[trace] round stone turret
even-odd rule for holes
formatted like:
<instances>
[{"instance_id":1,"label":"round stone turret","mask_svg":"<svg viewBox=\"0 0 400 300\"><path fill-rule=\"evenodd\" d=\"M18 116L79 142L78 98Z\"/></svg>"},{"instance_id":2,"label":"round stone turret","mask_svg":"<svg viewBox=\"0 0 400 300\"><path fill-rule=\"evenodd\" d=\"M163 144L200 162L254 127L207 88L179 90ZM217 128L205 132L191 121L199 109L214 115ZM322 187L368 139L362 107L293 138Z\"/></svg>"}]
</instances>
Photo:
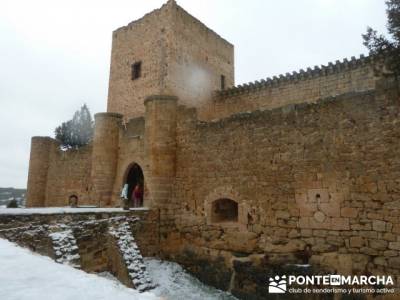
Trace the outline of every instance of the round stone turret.
<instances>
[{"instance_id":1,"label":"round stone turret","mask_svg":"<svg viewBox=\"0 0 400 300\"><path fill-rule=\"evenodd\" d=\"M99 113L95 115L95 129L93 143L92 162L91 179L92 185L91 196L91 200L94 204L102 207L111 205L111 199L113 186L116 174L118 158L119 138L119 131L122 120L122 115L117 113Z\"/></svg>"},{"instance_id":2,"label":"round stone turret","mask_svg":"<svg viewBox=\"0 0 400 300\"><path fill-rule=\"evenodd\" d=\"M151 189L151 206L158 206L168 205L169 198L174 181L175 175L176 151L176 132L177 110L177 97L165 95L154 95L146 98L145 103L146 114L145 115L145 150L147 162L149 170Z\"/></svg>"},{"instance_id":3,"label":"round stone turret","mask_svg":"<svg viewBox=\"0 0 400 300\"><path fill-rule=\"evenodd\" d=\"M27 194L26 207L45 207L46 196L47 178L49 165L49 161L51 146L54 141L51 137L44 137L36 136L31 138L31 147L29 168L28 177Z\"/></svg>"}]
</instances>

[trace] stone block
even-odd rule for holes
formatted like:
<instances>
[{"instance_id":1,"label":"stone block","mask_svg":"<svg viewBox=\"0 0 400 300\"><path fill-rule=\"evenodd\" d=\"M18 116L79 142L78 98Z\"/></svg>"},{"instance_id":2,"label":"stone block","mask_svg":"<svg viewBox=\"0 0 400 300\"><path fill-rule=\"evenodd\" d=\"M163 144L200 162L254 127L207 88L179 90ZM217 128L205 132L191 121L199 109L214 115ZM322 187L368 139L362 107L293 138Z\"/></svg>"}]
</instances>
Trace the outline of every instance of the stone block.
<instances>
[{"instance_id":1,"label":"stone block","mask_svg":"<svg viewBox=\"0 0 400 300\"><path fill-rule=\"evenodd\" d=\"M394 250L399 250L400 252L400 242L389 242L389 244L388 248Z\"/></svg>"},{"instance_id":2,"label":"stone block","mask_svg":"<svg viewBox=\"0 0 400 300\"><path fill-rule=\"evenodd\" d=\"M307 201L307 194L305 193L296 193L295 196L295 200L297 204L306 203Z\"/></svg>"},{"instance_id":3,"label":"stone block","mask_svg":"<svg viewBox=\"0 0 400 300\"><path fill-rule=\"evenodd\" d=\"M350 228L349 219L347 218L331 218L331 227L329 227L333 230L349 230Z\"/></svg>"},{"instance_id":4,"label":"stone block","mask_svg":"<svg viewBox=\"0 0 400 300\"><path fill-rule=\"evenodd\" d=\"M369 240L369 247L379 250L383 250L387 249L388 243L386 240L372 239L373 240Z\"/></svg>"},{"instance_id":5,"label":"stone block","mask_svg":"<svg viewBox=\"0 0 400 300\"><path fill-rule=\"evenodd\" d=\"M295 229L293 229L289 231L288 237L291 238L295 238L300 237L300 233L299 230Z\"/></svg>"},{"instance_id":6,"label":"stone block","mask_svg":"<svg viewBox=\"0 0 400 300\"><path fill-rule=\"evenodd\" d=\"M326 219L327 217L325 213L321 211L318 211L313 214L313 219L318 222L321 223L323 223Z\"/></svg>"},{"instance_id":7,"label":"stone block","mask_svg":"<svg viewBox=\"0 0 400 300\"><path fill-rule=\"evenodd\" d=\"M341 210L341 215L342 217L351 218L356 218L358 214L358 210L357 208L349 207L343 207Z\"/></svg>"},{"instance_id":8,"label":"stone block","mask_svg":"<svg viewBox=\"0 0 400 300\"><path fill-rule=\"evenodd\" d=\"M375 257L373 261L374 263L374 264L382 266L387 266L387 261L385 257L379 256L377 257Z\"/></svg>"},{"instance_id":9,"label":"stone block","mask_svg":"<svg viewBox=\"0 0 400 300\"><path fill-rule=\"evenodd\" d=\"M328 243L332 245L339 246L343 246L344 244L344 239L342 237L336 236L328 236L326 239L327 243Z\"/></svg>"},{"instance_id":10,"label":"stone block","mask_svg":"<svg viewBox=\"0 0 400 300\"><path fill-rule=\"evenodd\" d=\"M221 249L247 253L250 253L254 251L256 246L258 242L258 235L254 233L250 232L234 232L225 234L221 237L222 239L220 245L222 247Z\"/></svg>"},{"instance_id":11,"label":"stone block","mask_svg":"<svg viewBox=\"0 0 400 300\"><path fill-rule=\"evenodd\" d=\"M331 218L323 218L325 219L321 222L318 221L319 218L317 217L318 218L312 217L314 218L309 218L309 228L318 229L333 229L331 226ZM324 213L320 212L318 212L322 214ZM318 217L318 214L317 215Z\"/></svg>"},{"instance_id":12,"label":"stone block","mask_svg":"<svg viewBox=\"0 0 400 300\"><path fill-rule=\"evenodd\" d=\"M364 246L365 245L365 241L362 237L358 236L352 236L354 237L350 237L349 242L350 247L352 247L359 248Z\"/></svg>"},{"instance_id":13,"label":"stone block","mask_svg":"<svg viewBox=\"0 0 400 300\"><path fill-rule=\"evenodd\" d=\"M310 224L309 217L300 217L298 223L298 227L303 228L311 228Z\"/></svg>"},{"instance_id":14,"label":"stone block","mask_svg":"<svg viewBox=\"0 0 400 300\"><path fill-rule=\"evenodd\" d=\"M303 217L309 217L313 216L313 214L317 211L317 207L316 203L304 203L300 202L302 203L298 203L298 207L300 216Z\"/></svg>"},{"instance_id":15,"label":"stone block","mask_svg":"<svg viewBox=\"0 0 400 300\"><path fill-rule=\"evenodd\" d=\"M382 232L386 231L386 223L385 221L377 220L373 220L372 225L373 230Z\"/></svg>"},{"instance_id":16,"label":"stone block","mask_svg":"<svg viewBox=\"0 0 400 300\"><path fill-rule=\"evenodd\" d=\"M368 247L363 247L360 249L360 253L372 256L376 256L378 255L378 251L375 249Z\"/></svg>"},{"instance_id":17,"label":"stone block","mask_svg":"<svg viewBox=\"0 0 400 300\"><path fill-rule=\"evenodd\" d=\"M284 243L278 244L274 244L270 242L268 242L264 245L263 250L268 253L292 253L298 251L303 250L306 244L303 240L296 239L292 239Z\"/></svg>"},{"instance_id":18,"label":"stone block","mask_svg":"<svg viewBox=\"0 0 400 300\"><path fill-rule=\"evenodd\" d=\"M384 233L383 235L383 239L387 241L396 241L396 235L393 234L388 232L389 233Z\"/></svg>"},{"instance_id":19,"label":"stone block","mask_svg":"<svg viewBox=\"0 0 400 300\"><path fill-rule=\"evenodd\" d=\"M390 250L386 250L388 251L384 251L384 256L387 257L395 257L399 255L399 252L398 251Z\"/></svg>"},{"instance_id":20,"label":"stone block","mask_svg":"<svg viewBox=\"0 0 400 300\"><path fill-rule=\"evenodd\" d=\"M374 182L369 182L371 183L366 183L364 186L367 192L368 191L370 193L376 193L378 191L378 187L376 183Z\"/></svg>"},{"instance_id":21,"label":"stone block","mask_svg":"<svg viewBox=\"0 0 400 300\"><path fill-rule=\"evenodd\" d=\"M393 224L392 231L395 235L396 234L400 234L400 224L395 224L394 226Z\"/></svg>"},{"instance_id":22,"label":"stone block","mask_svg":"<svg viewBox=\"0 0 400 300\"><path fill-rule=\"evenodd\" d=\"M313 236L318 237L326 237L327 235L327 231L325 230L313 230Z\"/></svg>"},{"instance_id":23,"label":"stone block","mask_svg":"<svg viewBox=\"0 0 400 300\"><path fill-rule=\"evenodd\" d=\"M340 205L341 204L330 201L332 202L326 203L320 203L319 207L323 213L324 212L327 216L332 217L340 217Z\"/></svg>"},{"instance_id":24,"label":"stone block","mask_svg":"<svg viewBox=\"0 0 400 300\"><path fill-rule=\"evenodd\" d=\"M310 229L301 229L300 233L302 237L311 237L312 235L312 230Z\"/></svg>"},{"instance_id":25,"label":"stone block","mask_svg":"<svg viewBox=\"0 0 400 300\"><path fill-rule=\"evenodd\" d=\"M286 220L290 218L290 215L288 211L280 210L279 210L275 212L275 217L277 218L284 219Z\"/></svg>"},{"instance_id":26,"label":"stone block","mask_svg":"<svg viewBox=\"0 0 400 300\"><path fill-rule=\"evenodd\" d=\"M378 233L375 231L361 231L360 230L359 235L364 237L367 238L376 239L378 237Z\"/></svg>"},{"instance_id":27,"label":"stone block","mask_svg":"<svg viewBox=\"0 0 400 300\"><path fill-rule=\"evenodd\" d=\"M388 263L390 267L396 269L400 269L400 257L390 257L392 258L388 258Z\"/></svg>"},{"instance_id":28,"label":"stone block","mask_svg":"<svg viewBox=\"0 0 400 300\"><path fill-rule=\"evenodd\" d=\"M334 192L330 193L330 202L333 203L337 203L339 204L343 202L344 200L344 194L341 192Z\"/></svg>"}]
</instances>

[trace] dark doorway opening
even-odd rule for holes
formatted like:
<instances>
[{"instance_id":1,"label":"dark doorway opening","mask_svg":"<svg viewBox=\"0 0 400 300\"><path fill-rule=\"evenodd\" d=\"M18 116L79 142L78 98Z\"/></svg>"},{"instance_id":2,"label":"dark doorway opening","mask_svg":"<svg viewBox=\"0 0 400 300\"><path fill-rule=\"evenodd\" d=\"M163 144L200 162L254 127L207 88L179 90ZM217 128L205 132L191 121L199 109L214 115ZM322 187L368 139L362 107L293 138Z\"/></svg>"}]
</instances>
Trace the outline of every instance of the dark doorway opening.
<instances>
[{"instance_id":1,"label":"dark doorway opening","mask_svg":"<svg viewBox=\"0 0 400 300\"><path fill-rule=\"evenodd\" d=\"M128 201L130 207L142 207L143 205L144 182L144 177L142 169L139 165L135 163L131 166L127 175L126 178L125 184L129 185L128 186L128 191L127 195Z\"/></svg>"},{"instance_id":2,"label":"dark doorway opening","mask_svg":"<svg viewBox=\"0 0 400 300\"><path fill-rule=\"evenodd\" d=\"M238 220L238 203L230 199L224 198L216 200L212 203L211 220L213 222L237 222Z\"/></svg>"},{"instance_id":3,"label":"dark doorway opening","mask_svg":"<svg viewBox=\"0 0 400 300\"><path fill-rule=\"evenodd\" d=\"M74 207L74 208L78 207L78 196L74 194L72 195L70 195L69 198L69 203L70 207Z\"/></svg>"}]
</instances>

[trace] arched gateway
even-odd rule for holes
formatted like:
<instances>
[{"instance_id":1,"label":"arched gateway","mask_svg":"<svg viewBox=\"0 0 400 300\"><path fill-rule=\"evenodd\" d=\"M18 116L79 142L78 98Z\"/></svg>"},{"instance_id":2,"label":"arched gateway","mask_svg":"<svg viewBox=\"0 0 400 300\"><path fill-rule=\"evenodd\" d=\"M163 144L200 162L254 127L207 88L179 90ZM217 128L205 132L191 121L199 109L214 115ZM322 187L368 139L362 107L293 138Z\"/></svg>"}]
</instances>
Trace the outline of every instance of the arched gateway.
<instances>
[{"instance_id":1,"label":"arched gateway","mask_svg":"<svg viewBox=\"0 0 400 300\"><path fill-rule=\"evenodd\" d=\"M143 207L144 181L144 177L142 169L137 163L133 163L127 169L124 181L124 189L126 189L126 197L128 201L128 207Z\"/></svg>"}]
</instances>

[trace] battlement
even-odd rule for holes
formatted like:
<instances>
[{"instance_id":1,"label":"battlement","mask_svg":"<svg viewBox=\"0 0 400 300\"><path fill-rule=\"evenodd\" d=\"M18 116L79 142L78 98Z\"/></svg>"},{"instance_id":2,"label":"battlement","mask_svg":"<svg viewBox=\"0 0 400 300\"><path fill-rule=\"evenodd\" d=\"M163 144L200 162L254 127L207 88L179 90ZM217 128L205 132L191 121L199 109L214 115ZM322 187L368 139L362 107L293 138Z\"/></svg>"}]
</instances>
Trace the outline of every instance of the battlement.
<instances>
[{"instance_id":1,"label":"battlement","mask_svg":"<svg viewBox=\"0 0 400 300\"><path fill-rule=\"evenodd\" d=\"M124 31L131 30L135 26L140 24L146 21L149 16L160 14L160 12L165 10L168 8L173 8L177 10L183 14L187 17L191 19L193 26L200 28L208 33L212 35L216 38L222 40L233 47L233 44L231 43L216 32L208 27L202 22L198 19L194 17L188 12L183 8L177 4L175 0L170 0L164 4L159 8L151 11L140 18L133 21L124 26L118 28L113 31L113 37Z\"/></svg>"},{"instance_id":2,"label":"battlement","mask_svg":"<svg viewBox=\"0 0 400 300\"><path fill-rule=\"evenodd\" d=\"M328 64L300 70L240 85L223 90L214 91L213 99L200 109L200 118L207 120L222 118L237 113L262 109L271 109L292 104L307 103L314 102L321 98L325 98L353 92L359 92L373 90L375 89L375 83L378 78L375 71L375 67L378 63L379 59L375 57L361 55L357 58L354 56L350 59L337 60Z\"/></svg>"},{"instance_id":3,"label":"battlement","mask_svg":"<svg viewBox=\"0 0 400 300\"><path fill-rule=\"evenodd\" d=\"M129 30L133 28L133 26L140 24L147 20L149 16L152 16L158 14L168 6L175 5L176 5L176 2L172 0L173 1L170 0L164 4L159 8L153 10L147 13L140 18L133 21L124 26L122 26L118 28L113 31L113 36L115 36L122 32Z\"/></svg>"},{"instance_id":4,"label":"battlement","mask_svg":"<svg viewBox=\"0 0 400 300\"><path fill-rule=\"evenodd\" d=\"M334 63L329 61L328 65L314 66L314 68L301 69L298 71L294 71L290 73L281 74L277 76L269 77L265 79L258 80L229 88L225 90L216 91L217 96L221 97L248 92L252 90L257 90L263 88L274 87L286 84L296 83L300 81L333 74L358 68L364 66L370 65L374 60L372 57L361 54L359 58L352 56L349 61L346 57L341 61L337 59Z\"/></svg>"}]
</instances>

